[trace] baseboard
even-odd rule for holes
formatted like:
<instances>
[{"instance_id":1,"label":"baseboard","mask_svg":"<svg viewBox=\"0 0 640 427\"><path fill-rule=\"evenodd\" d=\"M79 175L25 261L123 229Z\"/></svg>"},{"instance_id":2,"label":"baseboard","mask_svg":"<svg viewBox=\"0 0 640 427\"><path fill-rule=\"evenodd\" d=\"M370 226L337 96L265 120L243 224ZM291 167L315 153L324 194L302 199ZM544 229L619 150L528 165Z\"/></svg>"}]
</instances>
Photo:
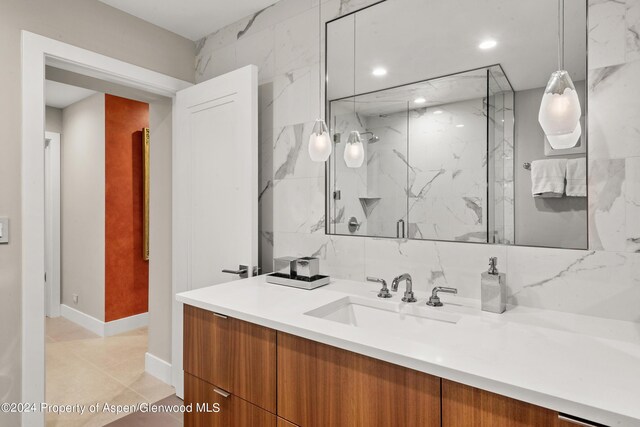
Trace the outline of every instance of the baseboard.
<instances>
[{"instance_id":1,"label":"baseboard","mask_svg":"<svg viewBox=\"0 0 640 427\"><path fill-rule=\"evenodd\" d=\"M145 355L145 371L151 375L164 382L172 386L172 365L169 363L147 352Z\"/></svg>"},{"instance_id":2,"label":"baseboard","mask_svg":"<svg viewBox=\"0 0 640 427\"><path fill-rule=\"evenodd\" d=\"M181 399L184 399L184 371L182 370L178 370L180 371L174 373L172 377L174 381L173 385L175 389L176 393L176 396Z\"/></svg>"},{"instance_id":3,"label":"baseboard","mask_svg":"<svg viewBox=\"0 0 640 427\"><path fill-rule=\"evenodd\" d=\"M109 322L104 322L69 306L61 303L61 316L102 337L115 335L130 331L148 325L148 313L143 313Z\"/></svg>"},{"instance_id":4,"label":"baseboard","mask_svg":"<svg viewBox=\"0 0 640 427\"><path fill-rule=\"evenodd\" d=\"M104 322L80 311L61 303L61 316L100 336L104 336Z\"/></svg>"},{"instance_id":5,"label":"baseboard","mask_svg":"<svg viewBox=\"0 0 640 427\"><path fill-rule=\"evenodd\" d=\"M146 326L148 326L148 312L108 322L104 324L104 336L111 336L126 332Z\"/></svg>"}]
</instances>

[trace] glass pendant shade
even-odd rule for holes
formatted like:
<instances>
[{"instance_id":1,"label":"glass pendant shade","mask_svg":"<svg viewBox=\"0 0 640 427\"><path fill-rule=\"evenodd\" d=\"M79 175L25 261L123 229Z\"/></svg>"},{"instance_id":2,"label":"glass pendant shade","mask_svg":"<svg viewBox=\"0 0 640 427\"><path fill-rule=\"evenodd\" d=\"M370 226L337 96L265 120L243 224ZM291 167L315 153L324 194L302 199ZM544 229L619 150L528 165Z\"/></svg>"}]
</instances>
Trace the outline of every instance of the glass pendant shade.
<instances>
[{"instance_id":1,"label":"glass pendant shade","mask_svg":"<svg viewBox=\"0 0 640 427\"><path fill-rule=\"evenodd\" d=\"M580 139L582 131L581 126L579 121L576 129L571 134L557 135L554 136L550 135L546 136L549 143L553 149L566 149L575 147Z\"/></svg>"},{"instance_id":2,"label":"glass pendant shade","mask_svg":"<svg viewBox=\"0 0 640 427\"><path fill-rule=\"evenodd\" d=\"M308 150L311 160L317 162L326 162L331 155L332 149L331 139L329 135L328 129L323 119L318 119L315 123L312 133L309 138Z\"/></svg>"},{"instance_id":3,"label":"glass pendant shade","mask_svg":"<svg viewBox=\"0 0 640 427\"><path fill-rule=\"evenodd\" d=\"M569 148L575 145L581 133L581 129L579 123L582 112L578 96L572 81L567 71L560 70L553 73L546 87L542 100L539 112L539 122L548 139L550 144L554 149L565 148ZM566 146L573 140L573 144L568 147ZM556 144L565 145L562 147L554 145Z\"/></svg>"},{"instance_id":4,"label":"glass pendant shade","mask_svg":"<svg viewBox=\"0 0 640 427\"><path fill-rule=\"evenodd\" d=\"M352 131L349 136L346 145L344 153L344 159L347 167L352 168L357 168L363 165L364 157L364 147L360 135L358 131Z\"/></svg>"}]
</instances>

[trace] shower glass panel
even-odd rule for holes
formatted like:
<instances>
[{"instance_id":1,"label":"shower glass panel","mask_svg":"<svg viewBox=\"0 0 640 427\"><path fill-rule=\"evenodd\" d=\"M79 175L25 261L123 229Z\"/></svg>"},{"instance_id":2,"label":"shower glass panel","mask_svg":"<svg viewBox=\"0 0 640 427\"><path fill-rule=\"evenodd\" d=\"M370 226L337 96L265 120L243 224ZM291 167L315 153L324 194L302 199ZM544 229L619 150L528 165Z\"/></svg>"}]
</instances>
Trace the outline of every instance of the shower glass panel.
<instances>
[{"instance_id":1,"label":"shower glass panel","mask_svg":"<svg viewBox=\"0 0 640 427\"><path fill-rule=\"evenodd\" d=\"M493 210L489 212L489 228L490 232L489 241L493 243L506 244L514 244L515 240L514 215L514 150L515 127L514 104L514 92L504 72L498 67L494 67L488 70L488 99L489 113L488 132L490 145L489 150L489 189L489 199L492 203Z\"/></svg>"},{"instance_id":2,"label":"shower glass panel","mask_svg":"<svg viewBox=\"0 0 640 427\"><path fill-rule=\"evenodd\" d=\"M513 234L512 172L504 169L511 166L513 139L513 92L500 66L492 66L411 84L330 101L328 117L336 146L329 164L328 201L329 233L333 234L479 242L506 242ZM354 129L361 133L365 151L365 162L360 168L348 169L342 157L348 134ZM510 201L511 207L504 207Z\"/></svg>"}]
</instances>

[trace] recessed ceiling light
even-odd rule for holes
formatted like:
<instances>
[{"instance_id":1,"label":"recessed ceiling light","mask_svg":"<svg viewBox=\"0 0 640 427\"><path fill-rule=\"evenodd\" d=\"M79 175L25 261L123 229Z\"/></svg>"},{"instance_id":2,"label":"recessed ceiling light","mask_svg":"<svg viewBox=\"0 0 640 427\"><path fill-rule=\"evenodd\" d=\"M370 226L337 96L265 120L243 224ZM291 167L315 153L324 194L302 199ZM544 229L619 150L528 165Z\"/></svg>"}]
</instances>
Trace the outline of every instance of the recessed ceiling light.
<instances>
[{"instance_id":1,"label":"recessed ceiling light","mask_svg":"<svg viewBox=\"0 0 640 427\"><path fill-rule=\"evenodd\" d=\"M387 74L387 70L385 68L379 67L377 67L373 69L372 74L373 75L377 77L379 77L383 76Z\"/></svg>"},{"instance_id":2,"label":"recessed ceiling light","mask_svg":"<svg viewBox=\"0 0 640 427\"><path fill-rule=\"evenodd\" d=\"M441 114L444 112L441 110L437 110L433 111L433 114Z\"/></svg>"},{"instance_id":3,"label":"recessed ceiling light","mask_svg":"<svg viewBox=\"0 0 640 427\"><path fill-rule=\"evenodd\" d=\"M490 40L486 40L480 43L478 47L481 49L485 50L493 48L497 45L497 42L495 40L489 39Z\"/></svg>"},{"instance_id":4,"label":"recessed ceiling light","mask_svg":"<svg viewBox=\"0 0 640 427\"><path fill-rule=\"evenodd\" d=\"M457 124L456 127L458 128L462 128L466 125L462 124Z\"/></svg>"},{"instance_id":5,"label":"recessed ceiling light","mask_svg":"<svg viewBox=\"0 0 640 427\"><path fill-rule=\"evenodd\" d=\"M426 102L426 99L423 97L419 97L415 99L414 100L413 102L417 104L422 104Z\"/></svg>"}]
</instances>

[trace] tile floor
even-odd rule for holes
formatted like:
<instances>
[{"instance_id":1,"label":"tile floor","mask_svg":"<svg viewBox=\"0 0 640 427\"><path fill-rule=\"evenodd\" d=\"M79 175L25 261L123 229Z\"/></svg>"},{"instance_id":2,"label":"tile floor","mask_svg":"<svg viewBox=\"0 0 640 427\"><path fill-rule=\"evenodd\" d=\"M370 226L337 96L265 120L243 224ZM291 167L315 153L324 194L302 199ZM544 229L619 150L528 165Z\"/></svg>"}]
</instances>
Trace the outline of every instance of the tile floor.
<instances>
[{"instance_id":1,"label":"tile floor","mask_svg":"<svg viewBox=\"0 0 640 427\"><path fill-rule=\"evenodd\" d=\"M147 347L147 328L142 328L115 336L102 338L66 319L59 317L46 319L46 395L48 404L82 404L87 405L107 403L129 405L142 402L153 403L167 398L177 400L172 387L146 373L144 367L144 358ZM103 426L121 418L125 423L115 424L121 427L127 425L137 426L144 425L181 426L182 422L180 415L167 414L163 419L164 424L152 420L147 424L139 424L137 414L122 418L128 415L103 412L91 414L87 411L83 414L47 414L46 421L47 427ZM131 420L131 425L125 420Z\"/></svg>"}]
</instances>

